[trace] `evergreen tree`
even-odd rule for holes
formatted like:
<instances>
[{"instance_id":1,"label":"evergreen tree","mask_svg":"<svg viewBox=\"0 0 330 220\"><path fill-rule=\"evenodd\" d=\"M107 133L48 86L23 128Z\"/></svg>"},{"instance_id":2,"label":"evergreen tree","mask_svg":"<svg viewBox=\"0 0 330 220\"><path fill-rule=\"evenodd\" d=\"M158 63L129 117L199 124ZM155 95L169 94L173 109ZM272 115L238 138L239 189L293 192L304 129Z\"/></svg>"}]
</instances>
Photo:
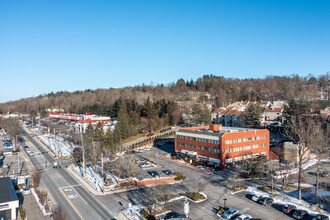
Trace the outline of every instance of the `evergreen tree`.
<instances>
[{"instance_id":1,"label":"evergreen tree","mask_svg":"<svg viewBox=\"0 0 330 220\"><path fill-rule=\"evenodd\" d=\"M252 104L248 106L247 107L245 113L245 126L251 128L259 128L260 126L260 118L262 117L262 113L263 109L261 105L259 103L257 104Z\"/></svg>"},{"instance_id":2,"label":"evergreen tree","mask_svg":"<svg viewBox=\"0 0 330 220\"><path fill-rule=\"evenodd\" d=\"M206 105L203 105L197 104L193 106L192 111L193 121L194 123L208 125L210 123L211 119L211 113L209 109L208 109Z\"/></svg>"}]
</instances>

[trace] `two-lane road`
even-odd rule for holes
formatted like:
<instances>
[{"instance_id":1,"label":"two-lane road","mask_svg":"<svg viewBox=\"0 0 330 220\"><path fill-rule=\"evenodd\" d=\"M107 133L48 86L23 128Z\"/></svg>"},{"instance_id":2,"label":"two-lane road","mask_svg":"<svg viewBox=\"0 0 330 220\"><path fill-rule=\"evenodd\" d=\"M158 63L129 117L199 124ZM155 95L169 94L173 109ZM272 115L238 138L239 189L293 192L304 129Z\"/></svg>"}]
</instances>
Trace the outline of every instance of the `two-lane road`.
<instances>
[{"instance_id":1,"label":"two-lane road","mask_svg":"<svg viewBox=\"0 0 330 220\"><path fill-rule=\"evenodd\" d=\"M30 156L29 154L29 159L36 169L41 170L41 183L47 190L56 206L66 211L68 219L87 219L91 219L95 220L102 219L114 219L113 215L109 212L105 206L98 201L77 181L63 168L53 169L54 158L46 152L49 152L37 143L28 133L24 131L24 137L30 142L29 147L35 152L41 152L40 155ZM47 168L46 165L46 160L47 162Z\"/></svg>"}]
</instances>

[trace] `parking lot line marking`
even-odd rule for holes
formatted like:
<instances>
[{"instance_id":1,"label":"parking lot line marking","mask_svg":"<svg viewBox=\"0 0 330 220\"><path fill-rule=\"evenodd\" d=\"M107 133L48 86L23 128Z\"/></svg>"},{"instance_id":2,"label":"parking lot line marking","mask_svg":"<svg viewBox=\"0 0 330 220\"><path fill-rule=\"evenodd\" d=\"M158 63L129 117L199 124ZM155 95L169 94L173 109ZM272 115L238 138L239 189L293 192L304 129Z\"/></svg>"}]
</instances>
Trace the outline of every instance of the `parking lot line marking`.
<instances>
[{"instance_id":1,"label":"parking lot line marking","mask_svg":"<svg viewBox=\"0 0 330 220\"><path fill-rule=\"evenodd\" d=\"M76 212L82 220L84 220L84 219L78 211L74 206L69 199L62 190L60 187L59 189L63 195L70 204L72 207Z\"/></svg>"},{"instance_id":2,"label":"parking lot line marking","mask_svg":"<svg viewBox=\"0 0 330 220\"><path fill-rule=\"evenodd\" d=\"M88 204L82 197L81 195L80 197L80 194L72 187L71 187L78 196L79 194L79 196L88 206Z\"/></svg>"}]
</instances>

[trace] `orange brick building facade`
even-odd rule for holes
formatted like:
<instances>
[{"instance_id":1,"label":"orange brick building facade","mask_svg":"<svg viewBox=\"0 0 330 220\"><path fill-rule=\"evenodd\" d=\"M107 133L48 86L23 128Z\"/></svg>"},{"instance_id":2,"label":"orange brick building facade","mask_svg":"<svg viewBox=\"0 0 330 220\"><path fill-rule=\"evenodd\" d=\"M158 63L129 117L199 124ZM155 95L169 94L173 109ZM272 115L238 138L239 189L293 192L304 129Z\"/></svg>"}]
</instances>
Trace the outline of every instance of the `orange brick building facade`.
<instances>
[{"instance_id":1,"label":"orange brick building facade","mask_svg":"<svg viewBox=\"0 0 330 220\"><path fill-rule=\"evenodd\" d=\"M263 155L269 158L269 131L266 129L252 129L246 128L224 127L220 125L209 125L211 126L202 127L182 128L176 131L175 138L175 151L178 156L184 157L192 161L196 160L199 161L203 161L210 165L220 166L224 170L226 166L236 164L245 163L243 162L257 156Z\"/></svg>"}]
</instances>

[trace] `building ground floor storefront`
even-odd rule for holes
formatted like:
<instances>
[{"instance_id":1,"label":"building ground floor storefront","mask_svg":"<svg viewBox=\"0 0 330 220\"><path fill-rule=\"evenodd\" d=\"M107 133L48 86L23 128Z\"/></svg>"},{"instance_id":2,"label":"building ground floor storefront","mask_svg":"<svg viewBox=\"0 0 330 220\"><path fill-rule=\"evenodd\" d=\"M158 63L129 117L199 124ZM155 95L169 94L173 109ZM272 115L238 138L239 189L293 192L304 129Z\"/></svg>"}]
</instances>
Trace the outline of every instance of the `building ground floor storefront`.
<instances>
[{"instance_id":1,"label":"building ground floor storefront","mask_svg":"<svg viewBox=\"0 0 330 220\"><path fill-rule=\"evenodd\" d=\"M252 154L248 154L240 156L232 157L228 157L228 155L225 156L225 159L221 160L221 155L220 153L218 158L210 157L203 155L198 155L198 153L194 151L184 149L180 151L176 151L176 155L181 158L191 163L196 162L198 162L204 165L207 165L217 167L226 168L238 165L242 165L242 164L250 162L254 159L261 157L259 156L263 156L267 157L267 153L265 152Z\"/></svg>"}]
</instances>

